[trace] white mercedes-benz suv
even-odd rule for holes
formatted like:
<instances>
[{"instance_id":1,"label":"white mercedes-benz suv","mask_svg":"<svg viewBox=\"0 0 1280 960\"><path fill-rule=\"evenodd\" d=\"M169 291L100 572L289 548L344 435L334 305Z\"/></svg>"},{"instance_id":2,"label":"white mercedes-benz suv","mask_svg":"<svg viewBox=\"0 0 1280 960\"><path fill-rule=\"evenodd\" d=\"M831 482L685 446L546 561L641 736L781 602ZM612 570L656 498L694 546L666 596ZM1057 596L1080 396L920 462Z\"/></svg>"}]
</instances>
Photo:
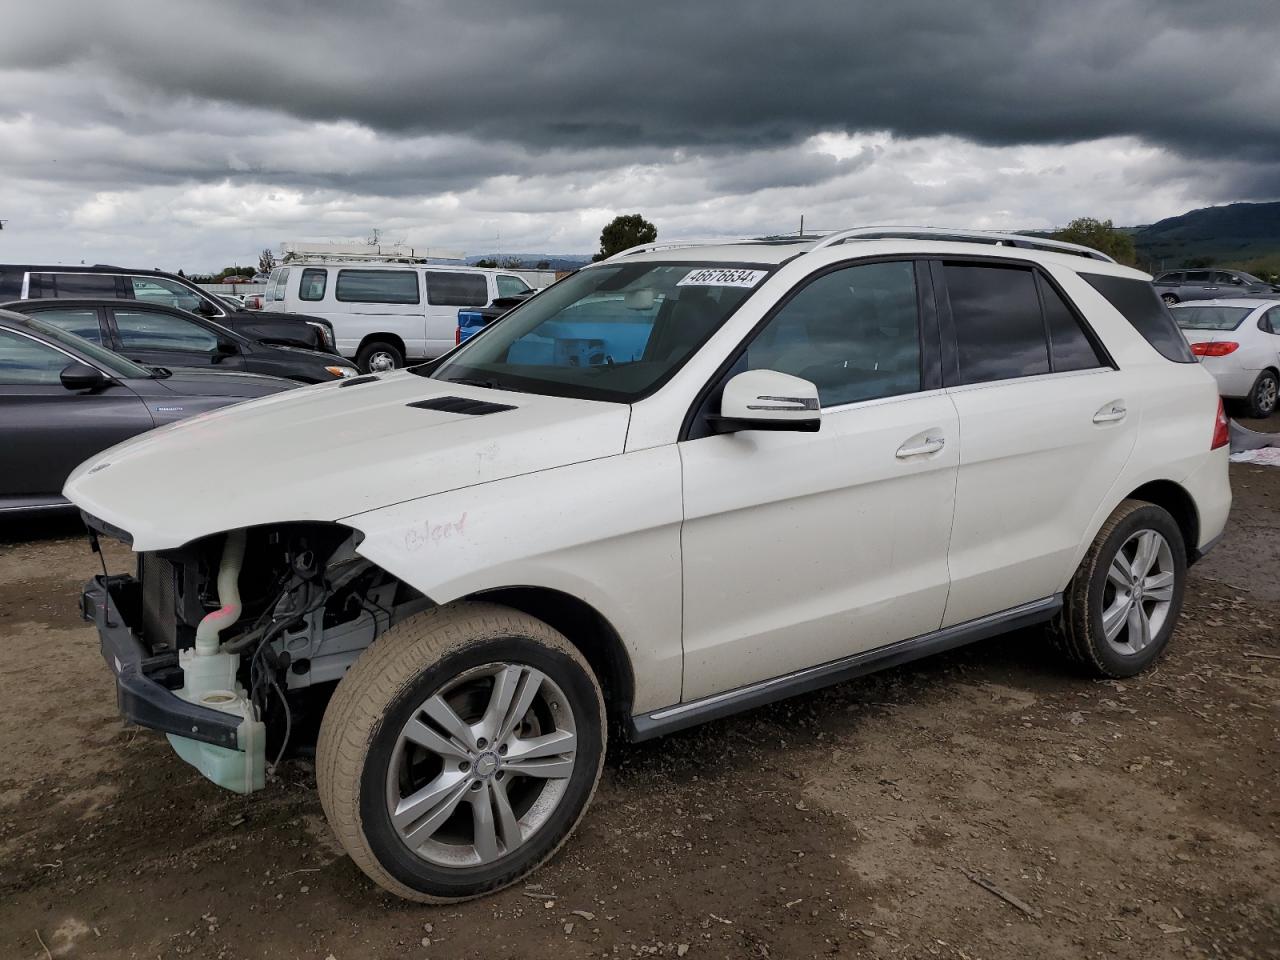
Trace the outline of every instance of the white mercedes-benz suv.
<instances>
[{"instance_id":1,"label":"white mercedes-benz suv","mask_svg":"<svg viewBox=\"0 0 1280 960\"><path fill-rule=\"evenodd\" d=\"M416 368L310 387L193 418L110 449L78 468L64 488L92 531L132 544L137 573L96 576L83 593L128 719L166 733L179 754L220 785L249 793L319 714L317 777L323 808L347 852L377 884L407 899L438 902L480 895L519 880L556 852L585 813L600 775L608 729L641 740L1006 631L1040 623L1069 659L1094 676L1130 677L1164 651L1178 622L1187 568L1220 537L1228 514L1227 427L1214 381L1200 366L1147 277L1088 249L1017 236L880 227L811 238L652 245L623 252L551 286L443 358Z\"/></svg>"}]
</instances>

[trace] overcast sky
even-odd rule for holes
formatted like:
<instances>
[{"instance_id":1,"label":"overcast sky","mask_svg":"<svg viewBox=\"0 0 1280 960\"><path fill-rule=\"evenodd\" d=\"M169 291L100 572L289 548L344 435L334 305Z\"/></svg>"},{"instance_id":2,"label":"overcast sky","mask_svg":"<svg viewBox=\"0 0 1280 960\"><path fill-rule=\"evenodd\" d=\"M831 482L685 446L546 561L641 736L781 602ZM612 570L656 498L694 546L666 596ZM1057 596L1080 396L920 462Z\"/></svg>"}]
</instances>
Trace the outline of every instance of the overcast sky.
<instances>
[{"instance_id":1,"label":"overcast sky","mask_svg":"<svg viewBox=\"0 0 1280 960\"><path fill-rule=\"evenodd\" d=\"M44 0L7 6L0 25L0 261L98 261L196 271L254 259L258 250L285 240L365 238L375 226L388 238L467 251L590 252L604 223L618 213L643 212L666 238L775 232L796 228L895 223L1002 228L1052 227L1082 214L1139 224L1215 202L1280 199L1280 11L1275 0L920 0L770 0L462 2L348 0Z\"/></svg>"}]
</instances>

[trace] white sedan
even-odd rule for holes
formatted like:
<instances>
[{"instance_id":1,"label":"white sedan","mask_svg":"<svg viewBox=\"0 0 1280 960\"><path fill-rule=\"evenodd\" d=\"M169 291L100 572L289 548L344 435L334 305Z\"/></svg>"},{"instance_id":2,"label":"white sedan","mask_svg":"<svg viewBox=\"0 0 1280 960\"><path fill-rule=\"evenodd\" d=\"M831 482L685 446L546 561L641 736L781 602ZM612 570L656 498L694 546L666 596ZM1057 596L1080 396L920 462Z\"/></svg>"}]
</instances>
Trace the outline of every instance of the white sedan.
<instances>
[{"instance_id":1,"label":"white sedan","mask_svg":"<svg viewBox=\"0 0 1280 960\"><path fill-rule=\"evenodd\" d=\"M1233 298L1202 301L1175 305L1170 309L1191 346L1192 351L1218 382L1220 394L1225 398L1242 400L1247 404L1249 415L1256 418L1267 418L1275 411L1280 393L1280 299Z\"/></svg>"}]
</instances>

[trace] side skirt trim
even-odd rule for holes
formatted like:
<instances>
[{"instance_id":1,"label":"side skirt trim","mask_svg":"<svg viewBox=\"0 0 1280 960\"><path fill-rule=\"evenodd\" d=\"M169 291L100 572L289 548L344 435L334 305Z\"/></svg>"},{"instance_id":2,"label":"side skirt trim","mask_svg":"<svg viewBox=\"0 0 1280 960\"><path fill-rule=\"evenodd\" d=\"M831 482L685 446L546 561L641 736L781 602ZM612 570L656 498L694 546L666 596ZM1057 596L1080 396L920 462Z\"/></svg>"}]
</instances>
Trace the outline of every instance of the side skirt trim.
<instances>
[{"instance_id":1,"label":"side skirt trim","mask_svg":"<svg viewBox=\"0 0 1280 960\"><path fill-rule=\"evenodd\" d=\"M880 670L903 664L1010 631L1049 621L1063 606L1062 594L1052 596L916 637L689 702L667 707L631 718L629 734L633 741L640 741L663 735Z\"/></svg>"}]
</instances>

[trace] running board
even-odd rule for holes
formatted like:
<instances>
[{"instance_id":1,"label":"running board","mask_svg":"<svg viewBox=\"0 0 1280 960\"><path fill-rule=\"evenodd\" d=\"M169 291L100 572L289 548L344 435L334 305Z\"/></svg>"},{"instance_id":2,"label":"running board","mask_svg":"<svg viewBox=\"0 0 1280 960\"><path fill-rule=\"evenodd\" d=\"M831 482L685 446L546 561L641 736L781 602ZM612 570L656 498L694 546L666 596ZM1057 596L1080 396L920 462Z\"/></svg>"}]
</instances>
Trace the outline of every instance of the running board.
<instances>
[{"instance_id":1,"label":"running board","mask_svg":"<svg viewBox=\"0 0 1280 960\"><path fill-rule=\"evenodd\" d=\"M1003 633L1049 621L1063 605L1061 593L1003 611L916 637L715 695L630 718L630 739L640 741L670 733L880 670L900 665Z\"/></svg>"}]
</instances>

